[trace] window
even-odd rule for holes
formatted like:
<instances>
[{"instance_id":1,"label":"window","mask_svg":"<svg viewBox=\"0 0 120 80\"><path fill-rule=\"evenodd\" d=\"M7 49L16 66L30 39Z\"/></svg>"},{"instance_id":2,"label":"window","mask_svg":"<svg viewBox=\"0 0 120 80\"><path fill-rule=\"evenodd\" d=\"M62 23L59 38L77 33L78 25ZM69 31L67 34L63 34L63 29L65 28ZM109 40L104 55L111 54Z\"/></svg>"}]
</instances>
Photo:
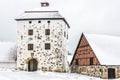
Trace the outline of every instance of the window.
<instances>
[{"instance_id":1,"label":"window","mask_svg":"<svg viewBox=\"0 0 120 80\"><path fill-rule=\"evenodd\" d=\"M76 61L76 65L79 65L78 60L77 58Z\"/></svg>"},{"instance_id":2,"label":"window","mask_svg":"<svg viewBox=\"0 0 120 80\"><path fill-rule=\"evenodd\" d=\"M28 31L28 35L33 35L33 30L31 29L29 30Z\"/></svg>"},{"instance_id":3,"label":"window","mask_svg":"<svg viewBox=\"0 0 120 80\"><path fill-rule=\"evenodd\" d=\"M41 5L41 7L44 7L49 6L49 3L47 2L42 2Z\"/></svg>"},{"instance_id":4,"label":"window","mask_svg":"<svg viewBox=\"0 0 120 80\"><path fill-rule=\"evenodd\" d=\"M23 36L21 36L21 41L23 38Z\"/></svg>"},{"instance_id":5,"label":"window","mask_svg":"<svg viewBox=\"0 0 120 80\"><path fill-rule=\"evenodd\" d=\"M64 37L66 37L66 32L64 32Z\"/></svg>"},{"instance_id":6,"label":"window","mask_svg":"<svg viewBox=\"0 0 120 80\"><path fill-rule=\"evenodd\" d=\"M45 35L50 35L50 29L46 29L45 31Z\"/></svg>"},{"instance_id":7,"label":"window","mask_svg":"<svg viewBox=\"0 0 120 80\"><path fill-rule=\"evenodd\" d=\"M50 21L47 21L47 23L50 23Z\"/></svg>"},{"instance_id":8,"label":"window","mask_svg":"<svg viewBox=\"0 0 120 80\"><path fill-rule=\"evenodd\" d=\"M93 65L94 64L93 59L94 58L90 58L90 65Z\"/></svg>"},{"instance_id":9,"label":"window","mask_svg":"<svg viewBox=\"0 0 120 80\"><path fill-rule=\"evenodd\" d=\"M41 23L41 21L38 21L38 23Z\"/></svg>"},{"instance_id":10,"label":"window","mask_svg":"<svg viewBox=\"0 0 120 80\"><path fill-rule=\"evenodd\" d=\"M28 44L28 50L33 50L33 44Z\"/></svg>"},{"instance_id":11,"label":"window","mask_svg":"<svg viewBox=\"0 0 120 80\"><path fill-rule=\"evenodd\" d=\"M29 24L33 23L31 22L33 21L29 21Z\"/></svg>"},{"instance_id":12,"label":"window","mask_svg":"<svg viewBox=\"0 0 120 80\"><path fill-rule=\"evenodd\" d=\"M50 49L50 43L45 43L45 49Z\"/></svg>"},{"instance_id":13,"label":"window","mask_svg":"<svg viewBox=\"0 0 120 80\"><path fill-rule=\"evenodd\" d=\"M67 40L68 38L68 33L67 35Z\"/></svg>"}]
</instances>

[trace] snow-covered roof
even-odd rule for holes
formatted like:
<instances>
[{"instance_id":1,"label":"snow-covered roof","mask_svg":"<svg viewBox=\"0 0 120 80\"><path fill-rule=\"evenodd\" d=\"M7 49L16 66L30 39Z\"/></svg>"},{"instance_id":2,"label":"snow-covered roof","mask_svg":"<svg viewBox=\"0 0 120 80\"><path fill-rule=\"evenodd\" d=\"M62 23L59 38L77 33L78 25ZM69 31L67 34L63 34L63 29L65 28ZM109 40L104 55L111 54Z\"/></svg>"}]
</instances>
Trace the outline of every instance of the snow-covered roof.
<instances>
[{"instance_id":1,"label":"snow-covered roof","mask_svg":"<svg viewBox=\"0 0 120 80\"><path fill-rule=\"evenodd\" d=\"M68 54L67 59L69 63L70 64L72 60L73 56L72 54L70 55L69 56Z\"/></svg>"},{"instance_id":2,"label":"snow-covered roof","mask_svg":"<svg viewBox=\"0 0 120 80\"><path fill-rule=\"evenodd\" d=\"M23 14L16 18L18 19L15 20L20 20L24 19L22 20L29 19L38 19L51 18L61 18L59 19L63 18L59 13L58 11L25 11Z\"/></svg>"},{"instance_id":3,"label":"snow-covered roof","mask_svg":"<svg viewBox=\"0 0 120 80\"><path fill-rule=\"evenodd\" d=\"M120 61L119 63L120 59L120 36L114 36L106 35L92 34L84 34L86 38L94 52L98 59L100 63L100 64L105 65L120 65Z\"/></svg>"},{"instance_id":4,"label":"snow-covered roof","mask_svg":"<svg viewBox=\"0 0 120 80\"><path fill-rule=\"evenodd\" d=\"M16 47L15 49L16 44L12 42L0 42L0 62L15 62L15 59L17 55L16 54Z\"/></svg>"},{"instance_id":5,"label":"snow-covered roof","mask_svg":"<svg viewBox=\"0 0 120 80\"><path fill-rule=\"evenodd\" d=\"M56 20L60 19L64 21L67 25L70 29L70 27L69 24L67 22L64 17L62 17L58 11L53 9L50 7L41 7L39 8L31 9L26 11L15 19L15 20L19 21L20 20L38 20L49 19L53 20L51 19L58 19Z\"/></svg>"}]
</instances>

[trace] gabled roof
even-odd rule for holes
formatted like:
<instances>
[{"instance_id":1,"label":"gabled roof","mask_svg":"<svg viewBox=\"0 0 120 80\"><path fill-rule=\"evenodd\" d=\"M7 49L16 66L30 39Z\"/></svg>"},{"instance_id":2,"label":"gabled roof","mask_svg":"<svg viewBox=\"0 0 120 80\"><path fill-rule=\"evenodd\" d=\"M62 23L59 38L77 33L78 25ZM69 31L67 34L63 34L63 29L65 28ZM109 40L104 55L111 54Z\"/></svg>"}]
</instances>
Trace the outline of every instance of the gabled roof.
<instances>
[{"instance_id":1,"label":"gabled roof","mask_svg":"<svg viewBox=\"0 0 120 80\"><path fill-rule=\"evenodd\" d=\"M74 54L73 55L72 59L70 63L70 67L71 66L74 59L77 52L77 48L78 49L83 36L83 32L81 35L78 43Z\"/></svg>"},{"instance_id":2,"label":"gabled roof","mask_svg":"<svg viewBox=\"0 0 120 80\"><path fill-rule=\"evenodd\" d=\"M22 20L27 19L37 19L50 18L59 18L57 19L61 18L59 19L64 18L57 12L59 11L25 11L23 14L16 18L16 20L20 20L24 19Z\"/></svg>"},{"instance_id":3,"label":"gabled roof","mask_svg":"<svg viewBox=\"0 0 120 80\"><path fill-rule=\"evenodd\" d=\"M70 64L73 58L73 55L72 54L67 56L67 60L69 63Z\"/></svg>"},{"instance_id":4,"label":"gabled roof","mask_svg":"<svg viewBox=\"0 0 120 80\"><path fill-rule=\"evenodd\" d=\"M23 20L44 20L45 19L56 20L54 19L59 20L57 19L62 20L67 24L67 26L70 28L69 24L67 22L64 17L61 16L58 11L54 10L52 10L48 7L45 8L43 7L39 8L37 8L30 10L26 11L15 19L16 20L18 21Z\"/></svg>"},{"instance_id":5,"label":"gabled roof","mask_svg":"<svg viewBox=\"0 0 120 80\"><path fill-rule=\"evenodd\" d=\"M98 59L101 65L120 65L120 61L119 63L120 59L120 36L113 36L107 35L93 34L83 34L86 38L89 44L93 50L94 53Z\"/></svg>"},{"instance_id":6,"label":"gabled roof","mask_svg":"<svg viewBox=\"0 0 120 80\"><path fill-rule=\"evenodd\" d=\"M15 58L17 57L17 52L16 51L17 47L16 49L16 44L12 42L0 42L0 62L15 62Z\"/></svg>"}]
</instances>

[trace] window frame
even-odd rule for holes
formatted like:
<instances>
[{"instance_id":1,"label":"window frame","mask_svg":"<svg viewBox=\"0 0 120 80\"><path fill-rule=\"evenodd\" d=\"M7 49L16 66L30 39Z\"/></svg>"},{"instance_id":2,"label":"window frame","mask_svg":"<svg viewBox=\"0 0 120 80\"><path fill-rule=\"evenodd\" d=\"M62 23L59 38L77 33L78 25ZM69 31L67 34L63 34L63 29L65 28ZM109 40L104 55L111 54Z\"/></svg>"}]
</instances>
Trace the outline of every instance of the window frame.
<instances>
[{"instance_id":1,"label":"window frame","mask_svg":"<svg viewBox=\"0 0 120 80\"><path fill-rule=\"evenodd\" d=\"M51 44L49 43L45 43L45 50L50 50L51 48Z\"/></svg>"},{"instance_id":2,"label":"window frame","mask_svg":"<svg viewBox=\"0 0 120 80\"><path fill-rule=\"evenodd\" d=\"M45 29L45 35L50 35L50 29Z\"/></svg>"},{"instance_id":3,"label":"window frame","mask_svg":"<svg viewBox=\"0 0 120 80\"><path fill-rule=\"evenodd\" d=\"M33 35L33 29L29 29L28 31L28 35L31 35L29 36Z\"/></svg>"},{"instance_id":4,"label":"window frame","mask_svg":"<svg viewBox=\"0 0 120 80\"><path fill-rule=\"evenodd\" d=\"M88 60L90 61L90 65L94 65L94 58L92 57Z\"/></svg>"},{"instance_id":5,"label":"window frame","mask_svg":"<svg viewBox=\"0 0 120 80\"><path fill-rule=\"evenodd\" d=\"M66 37L66 31L64 31L64 37Z\"/></svg>"},{"instance_id":6,"label":"window frame","mask_svg":"<svg viewBox=\"0 0 120 80\"><path fill-rule=\"evenodd\" d=\"M28 50L33 50L34 46L33 44L28 44Z\"/></svg>"}]
</instances>

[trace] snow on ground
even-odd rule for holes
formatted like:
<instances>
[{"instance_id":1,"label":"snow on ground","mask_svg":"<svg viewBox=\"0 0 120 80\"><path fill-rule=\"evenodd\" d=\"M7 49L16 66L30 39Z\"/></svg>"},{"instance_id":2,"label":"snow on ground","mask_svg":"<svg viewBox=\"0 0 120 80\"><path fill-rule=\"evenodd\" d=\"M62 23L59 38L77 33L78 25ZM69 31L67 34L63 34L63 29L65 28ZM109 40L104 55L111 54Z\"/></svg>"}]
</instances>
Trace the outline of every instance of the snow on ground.
<instances>
[{"instance_id":1,"label":"snow on ground","mask_svg":"<svg viewBox=\"0 0 120 80\"><path fill-rule=\"evenodd\" d=\"M0 40L0 62L15 62L14 56L15 58L16 56L17 55L15 51L16 51L16 43L14 42L1 42ZM11 57L11 55L12 55L12 56Z\"/></svg>"},{"instance_id":2,"label":"snow on ground","mask_svg":"<svg viewBox=\"0 0 120 80\"><path fill-rule=\"evenodd\" d=\"M73 73L63 73L49 72L43 72L39 71L35 72L19 71L15 71L8 70L4 71L0 71L0 80L104 80L99 78L89 77L84 75ZM114 79L116 80L120 80L120 79Z\"/></svg>"}]
</instances>

